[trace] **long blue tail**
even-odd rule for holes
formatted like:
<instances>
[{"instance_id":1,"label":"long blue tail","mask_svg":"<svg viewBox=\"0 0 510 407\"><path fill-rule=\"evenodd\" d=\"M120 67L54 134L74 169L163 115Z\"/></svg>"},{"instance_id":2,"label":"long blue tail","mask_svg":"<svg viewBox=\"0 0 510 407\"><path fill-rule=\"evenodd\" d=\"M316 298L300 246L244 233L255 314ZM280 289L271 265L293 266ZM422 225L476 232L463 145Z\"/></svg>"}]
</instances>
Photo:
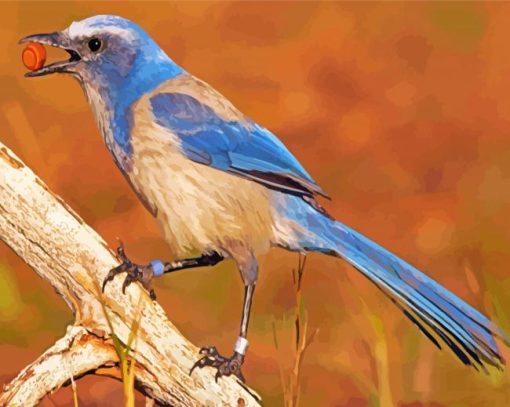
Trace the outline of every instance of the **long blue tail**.
<instances>
[{"instance_id":1,"label":"long blue tail","mask_svg":"<svg viewBox=\"0 0 510 407\"><path fill-rule=\"evenodd\" d=\"M385 293L404 313L437 347L441 349L441 342L447 345L464 364L485 370L485 363L501 369L505 362L498 349L493 336L499 336L509 345L509 337L485 316L412 266L362 235L339 222L329 218L296 197L288 197L282 204L280 212L297 227L296 242L284 246L292 250L318 251L340 257L350 263Z\"/></svg>"}]
</instances>

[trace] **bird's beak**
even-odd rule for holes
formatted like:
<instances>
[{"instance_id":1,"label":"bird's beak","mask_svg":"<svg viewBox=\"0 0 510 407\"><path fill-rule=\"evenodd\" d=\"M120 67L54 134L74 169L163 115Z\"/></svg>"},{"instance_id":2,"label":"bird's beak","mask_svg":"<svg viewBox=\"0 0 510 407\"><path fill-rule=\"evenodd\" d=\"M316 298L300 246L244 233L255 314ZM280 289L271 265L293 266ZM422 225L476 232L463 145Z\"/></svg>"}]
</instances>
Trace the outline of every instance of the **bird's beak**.
<instances>
[{"instance_id":1,"label":"bird's beak","mask_svg":"<svg viewBox=\"0 0 510 407\"><path fill-rule=\"evenodd\" d=\"M64 32L56 32L52 33L30 35L23 38L17 43L21 44L34 42L63 49L68 52L70 56L69 60L56 62L42 67L39 69L29 72L24 75L27 77L32 77L41 76L53 73L67 73L72 72L72 68L81 58L80 54L75 50L71 48L70 40Z\"/></svg>"}]
</instances>

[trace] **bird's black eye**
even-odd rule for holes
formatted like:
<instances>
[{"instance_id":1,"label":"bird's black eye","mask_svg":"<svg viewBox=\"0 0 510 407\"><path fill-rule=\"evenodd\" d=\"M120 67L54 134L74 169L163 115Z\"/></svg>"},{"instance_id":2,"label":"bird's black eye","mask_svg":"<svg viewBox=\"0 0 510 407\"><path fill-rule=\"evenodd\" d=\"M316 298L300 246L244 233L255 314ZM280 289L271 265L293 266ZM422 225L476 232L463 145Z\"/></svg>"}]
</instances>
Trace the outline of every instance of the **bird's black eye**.
<instances>
[{"instance_id":1,"label":"bird's black eye","mask_svg":"<svg viewBox=\"0 0 510 407\"><path fill-rule=\"evenodd\" d=\"M89 40L88 45L89 49L93 52L97 52L101 47L101 42L100 40L96 38L93 38Z\"/></svg>"}]
</instances>

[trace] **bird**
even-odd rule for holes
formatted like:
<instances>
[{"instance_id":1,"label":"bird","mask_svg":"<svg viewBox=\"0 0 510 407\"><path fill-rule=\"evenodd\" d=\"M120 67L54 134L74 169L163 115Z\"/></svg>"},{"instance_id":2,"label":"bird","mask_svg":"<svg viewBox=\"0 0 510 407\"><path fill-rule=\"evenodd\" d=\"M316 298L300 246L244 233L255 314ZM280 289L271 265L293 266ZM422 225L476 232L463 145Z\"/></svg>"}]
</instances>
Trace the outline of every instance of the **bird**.
<instances>
[{"instance_id":1,"label":"bird","mask_svg":"<svg viewBox=\"0 0 510 407\"><path fill-rule=\"evenodd\" d=\"M229 100L208 84L189 73L170 58L148 33L135 23L122 17L110 15L98 15L71 23L65 30L26 36L19 43L37 43L61 48L68 52L70 59L45 65L24 75L31 78L57 73L70 75L78 80L90 105L104 142L117 166L148 211L157 219L169 249L169 261L156 259L146 264L137 264L128 258L121 242L117 250L121 264L109 271L103 282L103 291L118 274L126 273L122 288L123 292L133 282L140 282L154 300L155 294L151 286L153 279L179 270L214 265L226 260L235 261L244 285L244 298L239 333L230 356L222 356L214 346L203 347L190 371L208 366L215 369L215 378L233 376L244 382L242 370L249 343L247 337L250 312L258 275L258 256L275 247L298 253L318 252L347 261L379 288L430 341L440 349L445 346L464 364L487 372L488 365L502 370L505 362L497 346L496 337L510 345L509 336L487 317L414 267L358 232L333 218L319 202L319 197L330 198L287 148L272 132L240 112Z\"/></svg>"}]
</instances>

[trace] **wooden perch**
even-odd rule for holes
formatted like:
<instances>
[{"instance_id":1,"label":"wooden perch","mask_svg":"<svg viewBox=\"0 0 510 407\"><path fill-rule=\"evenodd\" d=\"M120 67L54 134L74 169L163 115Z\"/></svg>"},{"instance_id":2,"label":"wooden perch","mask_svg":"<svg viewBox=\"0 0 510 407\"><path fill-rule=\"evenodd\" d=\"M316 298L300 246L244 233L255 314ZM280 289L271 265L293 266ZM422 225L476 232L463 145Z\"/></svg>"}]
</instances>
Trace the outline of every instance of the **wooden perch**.
<instances>
[{"instance_id":1,"label":"wooden perch","mask_svg":"<svg viewBox=\"0 0 510 407\"><path fill-rule=\"evenodd\" d=\"M105 296L101 295L99 286L109 270L118 264L118 260L99 235L92 229L58 197L51 192L44 183L9 150L0 142L0 238L43 278L51 284L76 315L74 325L68 327L66 334L36 360L20 372L14 380L5 386L0 396L0 406L31 406L36 404L47 394L86 374L111 374L112 368L119 363L101 305L101 300L111 320L114 332L123 343L127 343L133 320L141 311L141 324L137 334L135 349L130 354L135 360L135 385L138 390L162 405L185 406L209 405L214 406L257 406L259 398L254 393L240 385L234 378L220 378L216 384L212 369L196 369L190 377L189 370L199 356L197 348L184 338L167 318L162 308L151 300L145 291L137 284L130 285L123 296L120 278L109 284Z\"/></svg>"}]
</instances>

